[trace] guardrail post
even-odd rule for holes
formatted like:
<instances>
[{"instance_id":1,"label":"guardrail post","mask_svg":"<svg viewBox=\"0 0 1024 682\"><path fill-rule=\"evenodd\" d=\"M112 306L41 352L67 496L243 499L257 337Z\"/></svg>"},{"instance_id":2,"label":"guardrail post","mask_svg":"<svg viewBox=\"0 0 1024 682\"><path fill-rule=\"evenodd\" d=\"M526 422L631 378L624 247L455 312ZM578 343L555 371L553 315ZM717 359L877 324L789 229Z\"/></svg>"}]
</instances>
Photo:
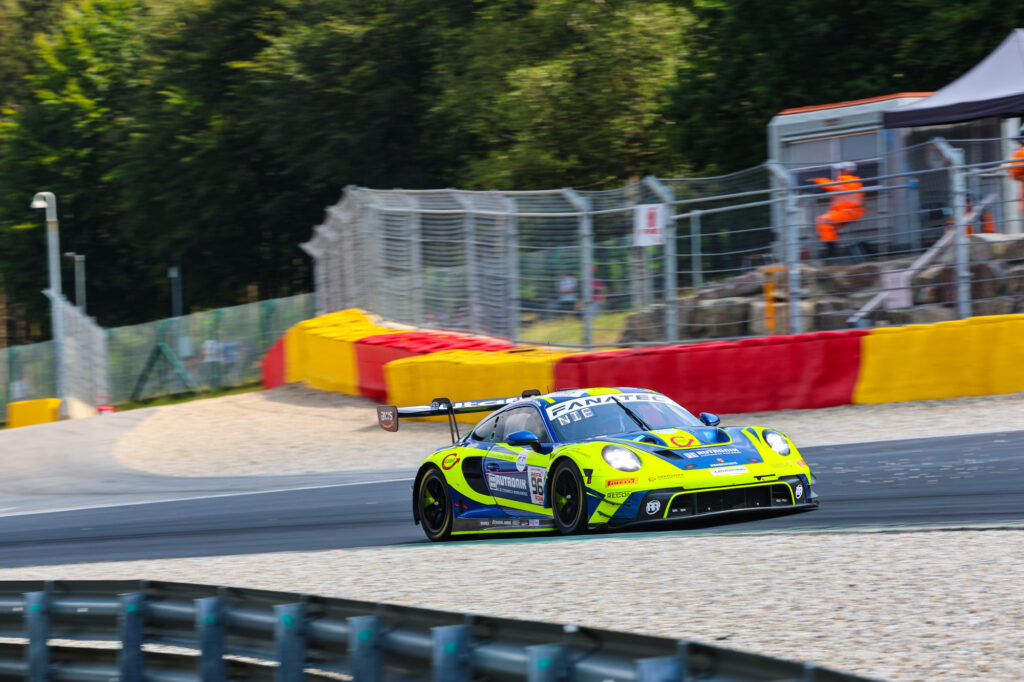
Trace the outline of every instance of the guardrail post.
<instances>
[{"instance_id":1,"label":"guardrail post","mask_svg":"<svg viewBox=\"0 0 1024 682\"><path fill-rule=\"evenodd\" d=\"M225 620L223 616L223 605L220 597L209 597L194 600L196 625L200 649L200 678L206 682L221 682L226 679L226 669L224 658Z\"/></svg>"},{"instance_id":2,"label":"guardrail post","mask_svg":"<svg viewBox=\"0 0 1024 682\"><path fill-rule=\"evenodd\" d=\"M50 627L49 596L46 591L28 593L24 594L25 608L24 615L26 630L29 640L27 650L28 682L48 682L50 657L48 643Z\"/></svg>"},{"instance_id":3,"label":"guardrail post","mask_svg":"<svg viewBox=\"0 0 1024 682\"><path fill-rule=\"evenodd\" d=\"M660 657L654 658L640 659L636 661L636 682L681 682L683 678L683 668L682 661L677 657Z\"/></svg>"},{"instance_id":4,"label":"guardrail post","mask_svg":"<svg viewBox=\"0 0 1024 682\"><path fill-rule=\"evenodd\" d=\"M468 625L451 625L431 628L433 640L432 681L437 682L468 682L470 678L468 661L470 630Z\"/></svg>"},{"instance_id":5,"label":"guardrail post","mask_svg":"<svg viewBox=\"0 0 1024 682\"><path fill-rule=\"evenodd\" d=\"M379 639L381 620L378 616L357 616L346 619L349 631L348 638L350 671L356 682L378 682L383 680L382 669L382 659Z\"/></svg>"},{"instance_id":6,"label":"guardrail post","mask_svg":"<svg viewBox=\"0 0 1024 682\"><path fill-rule=\"evenodd\" d=\"M120 599L119 624L120 637L122 644L118 657L120 682L143 682L143 656L142 651L145 595L140 593L123 594Z\"/></svg>"},{"instance_id":7,"label":"guardrail post","mask_svg":"<svg viewBox=\"0 0 1024 682\"><path fill-rule=\"evenodd\" d=\"M304 670L306 659L305 625L306 607L303 603L274 605L275 625L275 639L279 666L277 670L276 681L281 682L302 682L304 678Z\"/></svg>"},{"instance_id":8,"label":"guardrail post","mask_svg":"<svg viewBox=\"0 0 1024 682\"><path fill-rule=\"evenodd\" d=\"M527 682L558 682L567 678L569 649L563 645L536 645L525 647L528 659Z\"/></svg>"}]
</instances>

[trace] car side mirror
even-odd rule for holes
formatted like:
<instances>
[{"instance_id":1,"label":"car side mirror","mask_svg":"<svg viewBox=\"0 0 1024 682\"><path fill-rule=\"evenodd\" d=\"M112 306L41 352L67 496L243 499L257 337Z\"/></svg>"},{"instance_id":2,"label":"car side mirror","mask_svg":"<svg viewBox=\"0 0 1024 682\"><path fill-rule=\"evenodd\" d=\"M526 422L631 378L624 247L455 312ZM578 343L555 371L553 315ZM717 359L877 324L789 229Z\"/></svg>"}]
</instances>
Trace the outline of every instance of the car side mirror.
<instances>
[{"instance_id":1,"label":"car side mirror","mask_svg":"<svg viewBox=\"0 0 1024 682\"><path fill-rule=\"evenodd\" d=\"M706 412L700 412L699 417L700 421L706 425L711 427L716 426L720 423L721 420L719 416L715 414Z\"/></svg>"},{"instance_id":2,"label":"car side mirror","mask_svg":"<svg viewBox=\"0 0 1024 682\"><path fill-rule=\"evenodd\" d=\"M515 446L525 446L530 447L537 452L545 452L545 448L540 444L538 435L528 430L523 430L509 434L507 438L507 444Z\"/></svg>"}]
</instances>

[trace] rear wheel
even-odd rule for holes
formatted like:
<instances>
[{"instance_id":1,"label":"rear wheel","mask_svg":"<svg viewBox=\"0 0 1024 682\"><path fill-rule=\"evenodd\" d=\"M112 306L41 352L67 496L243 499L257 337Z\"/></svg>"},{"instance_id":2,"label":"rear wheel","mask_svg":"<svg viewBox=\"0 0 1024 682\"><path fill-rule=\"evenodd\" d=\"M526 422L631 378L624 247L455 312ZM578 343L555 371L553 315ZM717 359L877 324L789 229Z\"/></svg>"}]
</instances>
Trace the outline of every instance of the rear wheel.
<instances>
[{"instance_id":1,"label":"rear wheel","mask_svg":"<svg viewBox=\"0 0 1024 682\"><path fill-rule=\"evenodd\" d=\"M435 468L431 468L422 476L417 490L416 501L421 525L426 536L432 541L439 541L448 539L452 530L453 514L451 501L447 483L440 471Z\"/></svg>"},{"instance_id":2,"label":"rear wheel","mask_svg":"<svg viewBox=\"0 0 1024 682\"><path fill-rule=\"evenodd\" d=\"M556 466L552 476L551 498L553 518L556 526L562 534L567 535L583 532L586 528L587 522L587 512L586 496L582 476L578 468L572 461L564 460Z\"/></svg>"}]
</instances>

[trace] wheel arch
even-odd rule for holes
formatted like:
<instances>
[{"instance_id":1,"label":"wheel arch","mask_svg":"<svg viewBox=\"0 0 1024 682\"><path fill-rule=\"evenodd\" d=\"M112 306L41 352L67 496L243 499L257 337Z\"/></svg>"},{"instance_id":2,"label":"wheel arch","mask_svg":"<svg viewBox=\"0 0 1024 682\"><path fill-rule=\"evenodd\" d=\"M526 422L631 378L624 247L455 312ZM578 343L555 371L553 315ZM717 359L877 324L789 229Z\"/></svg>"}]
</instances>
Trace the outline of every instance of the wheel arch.
<instances>
[{"instance_id":1,"label":"wheel arch","mask_svg":"<svg viewBox=\"0 0 1024 682\"><path fill-rule=\"evenodd\" d=\"M414 521L414 525L420 525L420 520L419 507L417 498L419 486L424 476L432 469L436 470L441 473L442 477L447 485L447 478L436 464L430 463L424 463L420 468L415 476L412 488L412 506Z\"/></svg>"},{"instance_id":2,"label":"wheel arch","mask_svg":"<svg viewBox=\"0 0 1024 682\"><path fill-rule=\"evenodd\" d=\"M567 454L561 454L549 464L547 469L548 473L545 482L545 499L549 502L549 506L553 507L553 474L562 462L568 460L578 468L582 474L582 470L574 458ZM584 485L586 485L585 476L584 478Z\"/></svg>"}]
</instances>

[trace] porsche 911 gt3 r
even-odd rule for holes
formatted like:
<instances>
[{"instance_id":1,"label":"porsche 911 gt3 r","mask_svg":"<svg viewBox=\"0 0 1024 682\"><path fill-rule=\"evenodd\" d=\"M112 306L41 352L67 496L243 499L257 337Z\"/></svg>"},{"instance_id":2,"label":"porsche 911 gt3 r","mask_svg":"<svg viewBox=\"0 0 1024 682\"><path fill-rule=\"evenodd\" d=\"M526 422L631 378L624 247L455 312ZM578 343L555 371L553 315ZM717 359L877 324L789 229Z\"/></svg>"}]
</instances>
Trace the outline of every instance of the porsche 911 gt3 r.
<instances>
[{"instance_id":1,"label":"porsche 911 gt3 r","mask_svg":"<svg viewBox=\"0 0 1024 682\"><path fill-rule=\"evenodd\" d=\"M451 536L509 531L555 531L571 534L602 527L614 528L641 523L661 522L741 511L813 510L818 503L811 471L792 442L781 433L761 426L720 427L717 415L701 413L699 419L664 394L638 388L593 388L544 394L530 390L517 397L460 402L438 397L429 405L409 407L379 406L378 419L382 428L396 432L401 418L448 415L453 443L434 451L421 465L413 484L413 516L430 540L443 540ZM455 414L494 411L463 436L458 435Z\"/></svg>"}]
</instances>

